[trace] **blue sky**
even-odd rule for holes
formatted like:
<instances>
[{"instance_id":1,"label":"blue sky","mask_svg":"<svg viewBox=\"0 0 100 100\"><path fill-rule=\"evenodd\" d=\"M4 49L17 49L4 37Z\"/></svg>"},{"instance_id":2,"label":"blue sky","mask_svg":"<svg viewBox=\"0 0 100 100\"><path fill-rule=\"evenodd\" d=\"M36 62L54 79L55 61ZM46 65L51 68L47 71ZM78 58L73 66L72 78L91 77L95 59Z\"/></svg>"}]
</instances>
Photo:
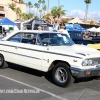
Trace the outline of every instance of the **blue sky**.
<instances>
[{"instance_id":1,"label":"blue sky","mask_svg":"<svg viewBox=\"0 0 100 100\"><path fill-rule=\"evenodd\" d=\"M86 5L85 4L84 0L60 0L60 5L61 5L65 6L62 8L67 11L68 12L66 12L68 16L70 16L84 18L84 13ZM95 18L95 19L100 21L100 0L92 0L91 4L89 6L88 14L88 18ZM51 8L55 6L58 6L58 0L49 0L50 1L49 7L50 6L49 8ZM24 0L24 2L28 3L26 2L31 1L33 5L35 5L33 4L38 2L38 0ZM46 2L47 5L49 3L47 2L48 0L45 0Z\"/></svg>"}]
</instances>

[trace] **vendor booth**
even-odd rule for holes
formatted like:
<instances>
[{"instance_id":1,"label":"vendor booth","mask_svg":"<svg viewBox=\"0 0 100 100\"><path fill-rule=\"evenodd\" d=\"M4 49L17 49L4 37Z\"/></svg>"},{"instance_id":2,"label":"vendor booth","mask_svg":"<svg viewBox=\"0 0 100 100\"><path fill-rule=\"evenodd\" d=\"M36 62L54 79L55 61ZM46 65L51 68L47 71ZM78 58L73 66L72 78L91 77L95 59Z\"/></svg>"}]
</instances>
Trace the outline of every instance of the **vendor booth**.
<instances>
[{"instance_id":1,"label":"vendor booth","mask_svg":"<svg viewBox=\"0 0 100 100\"><path fill-rule=\"evenodd\" d=\"M4 27L6 31L7 29L9 33L13 31L14 30L19 30L17 26L16 27L16 23L15 23L9 19L5 17L5 19L4 17L1 21L0 19L0 26Z\"/></svg>"}]
</instances>

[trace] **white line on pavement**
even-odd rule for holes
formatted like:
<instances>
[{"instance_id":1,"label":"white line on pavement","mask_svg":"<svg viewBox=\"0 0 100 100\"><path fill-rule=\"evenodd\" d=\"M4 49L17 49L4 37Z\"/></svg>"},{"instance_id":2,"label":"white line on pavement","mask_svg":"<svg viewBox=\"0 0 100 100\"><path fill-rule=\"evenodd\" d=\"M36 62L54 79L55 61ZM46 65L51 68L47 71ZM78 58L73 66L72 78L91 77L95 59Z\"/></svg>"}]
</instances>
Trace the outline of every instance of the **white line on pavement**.
<instances>
[{"instance_id":1,"label":"white line on pavement","mask_svg":"<svg viewBox=\"0 0 100 100\"><path fill-rule=\"evenodd\" d=\"M52 96L61 100L68 100L68 99L61 97L50 92L44 90L36 87L22 82L11 78L5 76L0 74L0 77L7 79L12 81L26 86L37 90L43 92Z\"/></svg>"}]
</instances>

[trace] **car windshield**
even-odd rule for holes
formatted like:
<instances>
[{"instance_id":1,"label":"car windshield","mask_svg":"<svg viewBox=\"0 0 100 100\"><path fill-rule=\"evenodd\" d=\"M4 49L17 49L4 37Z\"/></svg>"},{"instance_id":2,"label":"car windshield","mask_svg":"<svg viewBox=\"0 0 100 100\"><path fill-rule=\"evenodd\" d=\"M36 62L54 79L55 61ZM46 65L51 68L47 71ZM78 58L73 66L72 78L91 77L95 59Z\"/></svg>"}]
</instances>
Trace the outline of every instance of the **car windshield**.
<instances>
[{"instance_id":1,"label":"car windshield","mask_svg":"<svg viewBox=\"0 0 100 100\"><path fill-rule=\"evenodd\" d=\"M61 46L72 45L75 43L71 40L72 39L68 37L67 34L55 33L49 33L51 34L46 33L42 33L41 35L40 33L40 38L43 45L46 46L48 45L53 46Z\"/></svg>"}]
</instances>

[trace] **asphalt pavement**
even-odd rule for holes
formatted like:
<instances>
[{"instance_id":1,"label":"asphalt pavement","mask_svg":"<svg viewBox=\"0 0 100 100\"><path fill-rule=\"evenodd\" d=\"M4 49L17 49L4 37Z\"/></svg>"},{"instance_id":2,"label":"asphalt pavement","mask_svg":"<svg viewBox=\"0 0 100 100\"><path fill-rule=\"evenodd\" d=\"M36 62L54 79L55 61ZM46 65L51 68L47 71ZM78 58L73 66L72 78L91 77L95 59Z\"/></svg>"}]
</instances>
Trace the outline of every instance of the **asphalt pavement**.
<instances>
[{"instance_id":1,"label":"asphalt pavement","mask_svg":"<svg viewBox=\"0 0 100 100\"><path fill-rule=\"evenodd\" d=\"M0 100L100 100L100 81L99 79L91 78L85 78L76 80L74 84L69 87L65 88L59 87L54 84L50 75L46 73L32 69L17 65L8 63L10 64L8 68L0 69Z\"/></svg>"}]
</instances>

